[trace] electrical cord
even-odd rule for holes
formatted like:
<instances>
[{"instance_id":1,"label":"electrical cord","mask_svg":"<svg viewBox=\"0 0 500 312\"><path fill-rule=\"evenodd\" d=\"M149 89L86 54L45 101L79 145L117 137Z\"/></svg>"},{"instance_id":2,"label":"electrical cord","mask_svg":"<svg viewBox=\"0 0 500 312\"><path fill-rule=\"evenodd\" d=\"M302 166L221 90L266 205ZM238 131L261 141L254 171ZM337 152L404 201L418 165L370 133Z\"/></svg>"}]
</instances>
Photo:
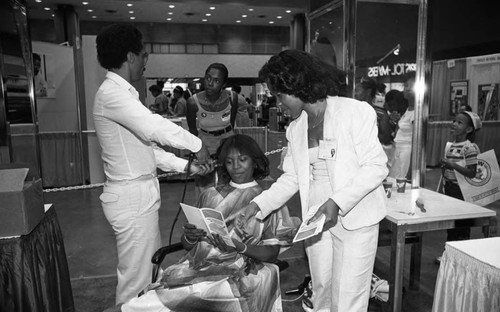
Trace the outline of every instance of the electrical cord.
<instances>
[{"instance_id":1,"label":"electrical cord","mask_svg":"<svg viewBox=\"0 0 500 312\"><path fill-rule=\"evenodd\" d=\"M191 165L194 159L195 154L194 153L190 153L189 155L187 167L185 180L184 183L184 187L181 199L181 201L179 202L183 203L184 201L187 188L188 179L190 175L190 171ZM178 221L178 218L182 209L180 205L179 207L175 217L170 231L169 240L169 247L171 244L172 237L176 222Z\"/></svg>"}]
</instances>

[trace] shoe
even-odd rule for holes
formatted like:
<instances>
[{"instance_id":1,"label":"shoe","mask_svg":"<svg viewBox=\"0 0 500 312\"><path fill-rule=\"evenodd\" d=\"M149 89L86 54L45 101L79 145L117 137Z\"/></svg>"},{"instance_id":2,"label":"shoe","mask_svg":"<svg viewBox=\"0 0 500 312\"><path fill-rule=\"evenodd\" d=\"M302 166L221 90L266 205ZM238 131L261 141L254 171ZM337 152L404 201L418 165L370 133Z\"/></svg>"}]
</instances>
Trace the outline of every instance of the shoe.
<instances>
[{"instance_id":1,"label":"shoe","mask_svg":"<svg viewBox=\"0 0 500 312\"><path fill-rule=\"evenodd\" d=\"M311 299L313 293L312 288L312 282L310 279L309 282L305 288L302 297L302 307L305 312L312 312L314 311L313 306Z\"/></svg>"},{"instance_id":2,"label":"shoe","mask_svg":"<svg viewBox=\"0 0 500 312\"><path fill-rule=\"evenodd\" d=\"M435 262L436 264L440 264L442 259L442 256L439 256L435 258Z\"/></svg>"}]
</instances>

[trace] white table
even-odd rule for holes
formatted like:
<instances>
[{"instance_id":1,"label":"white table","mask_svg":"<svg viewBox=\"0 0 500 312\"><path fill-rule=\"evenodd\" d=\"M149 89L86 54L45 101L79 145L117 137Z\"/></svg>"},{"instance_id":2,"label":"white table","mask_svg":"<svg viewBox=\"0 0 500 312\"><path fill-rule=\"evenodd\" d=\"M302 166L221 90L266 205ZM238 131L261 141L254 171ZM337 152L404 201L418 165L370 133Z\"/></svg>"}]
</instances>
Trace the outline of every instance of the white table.
<instances>
[{"instance_id":1,"label":"white table","mask_svg":"<svg viewBox=\"0 0 500 312\"><path fill-rule=\"evenodd\" d=\"M500 311L500 237L489 238L463 241L447 242L440 266L437 278L432 311L439 312L454 311L452 312L485 311Z\"/></svg>"},{"instance_id":2,"label":"white table","mask_svg":"<svg viewBox=\"0 0 500 312\"><path fill-rule=\"evenodd\" d=\"M391 304L391 311L401 311L402 302L403 272L405 249L405 239L407 233L416 233L422 240L422 232L456 228L456 220L468 220L467 224L471 227L476 226L482 226L485 237L490 236L490 232L495 233L496 229L496 212L491 210L425 189L421 188L408 190L404 193L392 192L392 197L388 201L388 216L381 222L391 230L391 258L389 283L390 287L389 300ZM417 290L420 277L420 251L416 259L414 277ZM414 205L417 198L421 199L426 210L425 214ZM408 214L412 209L416 212L412 215Z\"/></svg>"}]
</instances>

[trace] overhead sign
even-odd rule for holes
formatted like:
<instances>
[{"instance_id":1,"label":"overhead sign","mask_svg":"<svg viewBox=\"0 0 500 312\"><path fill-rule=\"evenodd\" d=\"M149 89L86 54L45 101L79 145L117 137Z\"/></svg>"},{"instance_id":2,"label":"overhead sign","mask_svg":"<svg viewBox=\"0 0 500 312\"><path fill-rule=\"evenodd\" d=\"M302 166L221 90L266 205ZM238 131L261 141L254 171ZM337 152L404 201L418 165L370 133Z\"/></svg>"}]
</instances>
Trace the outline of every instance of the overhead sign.
<instances>
[{"instance_id":1,"label":"overhead sign","mask_svg":"<svg viewBox=\"0 0 500 312\"><path fill-rule=\"evenodd\" d=\"M491 55L481 56L477 57L473 57L469 58L471 61L471 65L480 65L494 63L500 62L500 54L493 54Z\"/></svg>"},{"instance_id":2,"label":"overhead sign","mask_svg":"<svg viewBox=\"0 0 500 312\"><path fill-rule=\"evenodd\" d=\"M389 76L400 76L410 72L416 72L416 63L397 63L390 65L381 65L370 67L368 67L368 77L374 78L378 77Z\"/></svg>"}]
</instances>

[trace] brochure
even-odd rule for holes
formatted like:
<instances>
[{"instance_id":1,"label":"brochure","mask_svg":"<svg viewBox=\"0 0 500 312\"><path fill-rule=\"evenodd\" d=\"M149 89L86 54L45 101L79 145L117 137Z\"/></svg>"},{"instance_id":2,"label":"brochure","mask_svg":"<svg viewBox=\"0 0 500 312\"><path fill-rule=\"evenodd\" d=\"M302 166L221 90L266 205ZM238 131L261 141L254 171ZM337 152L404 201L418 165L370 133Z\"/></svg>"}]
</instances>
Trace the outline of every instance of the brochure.
<instances>
[{"instance_id":1,"label":"brochure","mask_svg":"<svg viewBox=\"0 0 500 312\"><path fill-rule=\"evenodd\" d=\"M207 233L212 236L212 233L219 234L224 241L228 246L235 247L235 246L231 238L223 217L222 213L220 211L210 208L199 208L181 203L181 206L185 215L186 215L188 222L196 226L197 228L202 229Z\"/></svg>"},{"instance_id":2,"label":"brochure","mask_svg":"<svg viewBox=\"0 0 500 312\"><path fill-rule=\"evenodd\" d=\"M298 230L293 240L294 243L301 241L314 236L322 232L326 217L324 214L317 220L308 224L307 223L314 215L317 211L321 205L317 205L310 208L308 212Z\"/></svg>"}]
</instances>

